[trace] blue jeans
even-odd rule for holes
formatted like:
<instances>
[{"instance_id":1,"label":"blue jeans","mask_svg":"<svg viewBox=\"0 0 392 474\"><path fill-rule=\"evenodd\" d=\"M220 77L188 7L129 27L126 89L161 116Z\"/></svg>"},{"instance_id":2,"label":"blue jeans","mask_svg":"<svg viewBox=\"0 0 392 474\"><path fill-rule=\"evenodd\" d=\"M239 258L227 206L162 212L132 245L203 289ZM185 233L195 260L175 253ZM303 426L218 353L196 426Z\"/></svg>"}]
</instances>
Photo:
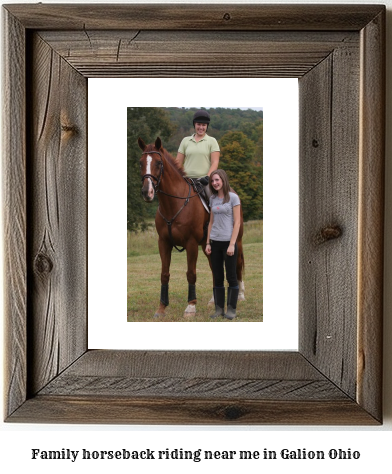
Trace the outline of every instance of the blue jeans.
<instances>
[{"instance_id":1,"label":"blue jeans","mask_svg":"<svg viewBox=\"0 0 392 474\"><path fill-rule=\"evenodd\" d=\"M230 287L238 287L238 283L236 271L237 257L238 249L236 244L235 244L233 256L227 256L227 249L230 243L229 241L215 241L211 241L211 261L215 287L224 287L224 266L226 270L226 278Z\"/></svg>"}]
</instances>

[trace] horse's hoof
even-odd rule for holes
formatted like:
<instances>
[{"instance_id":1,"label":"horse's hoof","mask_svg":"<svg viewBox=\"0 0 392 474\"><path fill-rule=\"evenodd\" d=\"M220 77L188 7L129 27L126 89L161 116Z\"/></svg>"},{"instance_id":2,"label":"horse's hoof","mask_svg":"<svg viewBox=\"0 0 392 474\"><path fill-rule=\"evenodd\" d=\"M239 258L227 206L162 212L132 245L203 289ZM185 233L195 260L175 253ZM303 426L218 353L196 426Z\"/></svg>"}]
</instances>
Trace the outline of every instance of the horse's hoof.
<instances>
[{"instance_id":1,"label":"horse's hoof","mask_svg":"<svg viewBox=\"0 0 392 474\"><path fill-rule=\"evenodd\" d=\"M208 303L208 305L211 305L215 303L214 296L213 294L212 297Z\"/></svg>"},{"instance_id":2,"label":"horse's hoof","mask_svg":"<svg viewBox=\"0 0 392 474\"><path fill-rule=\"evenodd\" d=\"M196 315L196 306L191 304L189 305L188 305L184 312L184 317L190 317Z\"/></svg>"},{"instance_id":3,"label":"horse's hoof","mask_svg":"<svg viewBox=\"0 0 392 474\"><path fill-rule=\"evenodd\" d=\"M160 313L156 312L154 315L154 318L164 317L165 315L165 313Z\"/></svg>"},{"instance_id":4,"label":"horse's hoof","mask_svg":"<svg viewBox=\"0 0 392 474\"><path fill-rule=\"evenodd\" d=\"M245 301L245 297L244 294L239 294L238 297L238 301Z\"/></svg>"}]
</instances>

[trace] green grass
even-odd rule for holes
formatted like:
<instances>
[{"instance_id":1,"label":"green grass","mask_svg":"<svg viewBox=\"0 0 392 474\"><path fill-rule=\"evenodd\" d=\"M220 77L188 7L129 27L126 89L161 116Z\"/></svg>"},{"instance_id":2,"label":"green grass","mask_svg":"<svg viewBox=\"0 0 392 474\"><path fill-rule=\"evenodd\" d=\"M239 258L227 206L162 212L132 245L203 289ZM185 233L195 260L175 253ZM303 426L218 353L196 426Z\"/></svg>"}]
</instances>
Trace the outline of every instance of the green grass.
<instances>
[{"instance_id":1,"label":"green grass","mask_svg":"<svg viewBox=\"0 0 392 474\"><path fill-rule=\"evenodd\" d=\"M154 224L154 227L150 228L144 232L132 233L127 230L127 258L134 257L145 255L159 255L159 252L157 242L158 238L156 230Z\"/></svg>"},{"instance_id":2,"label":"green grass","mask_svg":"<svg viewBox=\"0 0 392 474\"><path fill-rule=\"evenodd\" d=\"M127 253L128 261L127 322L186 322L190 321L211 322L230 322L222 318L211 320L210 315L214 312L213 305L207 305L212 295L212 278L207 259L200 250L197 266L197 281L196 286L198 302L196 315L191 317L183 315L187 305L186 254L173 251L170 271L169 294L169 305L166 309L166 316L162 318L152 318L159 305L161 264L158 250L156 228L142 233L134 234L128 233L128 244ZM237 308L237 322L258 322L263 321L262 307L263 303L263 221L252 221L244 224L244 237L245 273L244 277L245 287L245 301L239 302Z\"/></svg>"}]
</instances>

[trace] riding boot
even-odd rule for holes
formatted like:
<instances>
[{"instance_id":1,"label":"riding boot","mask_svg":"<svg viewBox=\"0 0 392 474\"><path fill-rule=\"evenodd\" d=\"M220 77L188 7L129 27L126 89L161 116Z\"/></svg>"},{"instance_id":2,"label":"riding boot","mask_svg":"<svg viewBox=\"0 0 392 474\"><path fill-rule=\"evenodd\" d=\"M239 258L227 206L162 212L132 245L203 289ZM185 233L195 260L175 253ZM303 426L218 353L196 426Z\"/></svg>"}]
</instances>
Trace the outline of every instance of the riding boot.
<instances>
[{"instance_id":1,"label":"riding boot","mask_svg":"<svg viewBox=\"0 0 392 474\"><path fill-rule=\"evenodd\" d=\"M213 290L215 305L215 313L209 317L214 318L215 318L219 316L223 316L224 314L225 298L225 288L223 287L214 287Z\"/></svg>"},{"instance_id":2,"label":"riding boot","mask_svg":"<svg viewBox=\"0 0 392 474\"><path fill-rule=\"evenodd\" d=\"M229 287L228 290L227 306L227 310L225 314L224 315L225 318L232 320L237 317L236 316L236 309L239 291L239 287L235 288Z\"/></svg>"}]
</instances>

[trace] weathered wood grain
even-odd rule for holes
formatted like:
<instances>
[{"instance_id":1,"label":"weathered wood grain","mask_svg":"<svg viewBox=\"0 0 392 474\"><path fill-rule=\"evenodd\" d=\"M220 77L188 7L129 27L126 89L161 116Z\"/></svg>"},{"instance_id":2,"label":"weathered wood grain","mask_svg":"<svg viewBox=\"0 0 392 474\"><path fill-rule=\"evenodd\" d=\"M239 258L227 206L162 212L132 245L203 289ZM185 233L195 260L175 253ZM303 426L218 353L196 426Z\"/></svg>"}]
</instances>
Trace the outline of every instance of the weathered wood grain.
<instances>
[{"instance_id":1,"label":"weathered wood grain","mask_svg":"<svg viewBox=\"0 0 392 474\"><path fill-rule=\"evenodd\" d=\"M25 48L25 31L19 22L5 11L4 18L3 67L4 107L2 111L3 125L8 124L3 129L2 183L4 219L4 296L6 367L4 376L5 396L5 413L11 413L19 407L26 397L27 369L26 356L27 334L26 324L27 304L26 220L26 131Z\"/></svg>"},{"instance_id":2,"label":"weathered wood grain","mask_svg":"<svg viewBox=\"0 0 392 474\"><path fill-rule=\"evenodd\" d=\"M15 410L24 402L26 395L27 373L26 347L27 343L27 330L26 326L27 304L26 220L26 141L25 40L25 31L19 22L4 11L3 72L4 103L2 112L3 124L8 124L3 129L2 164L4 243L4 300L3 304L5 317L5 341L6 363L4 376L5 398L5 411L7 415ZM15 55L14 51L21 53Z\"/></svg>"},{"instance_id":3,"label":"weathered wood grain","mask_svg":"<svg viewBox=\"0 0 392 474\"><path fill-rule=\"evenodd\" d=\"M381 342L382 310L382 237L385 70L385 7L374 5L291 5L211 5L201 11L198 6L115 5L30 5L5 6L5 108L4 156L6 289L6 421L23 422L263 424L373 424L382 423ZM87 351L86 276L86 119L87 76L144 77L267 77L274 75L300 77L301 142L301 261L300 334L299 353ZM201 31L218 42L208 46L196 69L187 59ZM220 59L232 47L233 52L224 63ZM215 67L207 57L219 60Z\"/></svg>"},{"instance_id":4,"label":"weathered wood grain","mask_svg":"<svg viewBox=\"0 0 392 474\"><path fill-rule=\"evenodd\" d=\"M383 289L382 281L383 276L384 214L384 166L385 144L385 12L383 11L361 31L361 84L360 107L360 151L359 156L360 164L359 189L358 276L358 373L357 398L359 403L381 420L382 414L382 352L383 340L382 333Z\"/></svg>"},{"instance_id":5,"label":"weathered wood grain","mask_svg":"<svg viewBox=\"0 0 392 474\"><path fill-rule=\"evenodd\" d=\"M29 174L28 200L29 220L29 235L30 323L29 346L32 359L29 376L29 389L33 395L87 350L86 322L87 318L87 175L86 146L86 80L35 34L30 39L32 46L32 65L30 89L32 112L30 117L31 137L28 168Z\"/></svg>"},{"instance_id":6,"label":"weathered wood grain","mask_svg":"<svg viewBox=\"0 0 392 474\"><path fill-rule=\"evenodd\" d=\"M380 12L380 5L311 5L287 5L283 4L265 5L224 5L195 5L180 4L174 5L153 5L73 4L51 5L42 3L37 5L7 5L6 8L20 20L27 29L46 29L50 28L75 30L92 29L112 30L117 29L204 30L240 30L327 31L358 31Z\"/></svg>"},{"instance_id":7,"label":"weathered wood grain","mask_svg":"<svg viewBox=\"0 0 392 474\"><path fill-rule=\"evenodd\" d=\"M193 77L207 74L212 77L220 76L287 77L299 77L305 74L335 49L344 43L348 48L351 43L355 48L358 40L358 34L353 32L335 32L319 36L312 32L291 32L285 36L275 32L175 31L107 31L85 30L80 32L42 31L39 36L74 67L86 77L130 77L154 74L160 77L168 76Z\"/></svg>"},{"instance_id":8,"label":"weathered wood grain","mask_svg":"<svg viewBox=\"0 0 392 474\"><path fill-rule=\"evenodd\" d=\"M235 394L237 398L262 399L280 395L297 399L306 392L308 398L325 398L327 393L338 399L345 395L308 362L301 354L290 352L261 352L179 351L120 351L94 350L86 353L40 393L57 395L64 394L64 389L68 394L81 395L98 387L108 395L116 394L139 396L143 394L147 397L170 395L177 398L187 396L196 392L202 397L224 396L229 397Z\"/></svg>"},{"instance_id":9,"label":"weathered wood grain","mask_svg":"<svg viewBox=\"0 0 392 474\"><path fill-rule=\"evenodd\" d=\"M94 397L50 396L38 396L24 404L9 421L14 422L55 423L79 423L92 424L96 423L139 424L158 425L162 424L213 425L321 425L374 425L378 423L371 416L351 399L327 401L263 400L244 400L213 399L205 400L198 397L193 399L180 399L157 397L152 399L144 398L98 396Z\"/></svg>"},{"instance_id":10,"label":"weathered wood grain","mask_svg":"<svg viewBox=\"0 0 392 474\"><path fill-rule=\"evenodd\" d=\"M28 422L32 420L42 422L121 423L228 424L347 424L378 424L376 420L298 353L273 352L147 351L120 351L94 350L86 353L60 375L55 378L32 399L27 401L9 421Z\"/></svg>"},{"instance_id":11,"label":"weathered wood grain","mask_svg":"<svg viewBox=\"0 0 392 474\"><path fill-rule=\"evenodd\" d=\"M76 396L95 395L96 389L103 396L129 396L137 398L169 397L178 398L193 398L198 396L204 399L217 398L260 400L276 399L289 400L342 400L347 396L317 370L299 353L257 352L183 351L122 351L94 350L85 354L47 386L40 391L40 395L71 395Z\"/></svg>"},{"instance_id":12,"label":"weathered wood grain","mask_svg":"<svg viewBox=\"0 0 392 474\"><path fill-rule=\"evenodd\" d=\"M358 156L359 142L359 130L357 118L359 114L359 50L348 49L344 47L338 48L300 81L301 122L306 123L306 127L301 127L300 138L300 340L301 352L326 375L354 398L356 391L356 368L357 360L356 345L357 303L356 298L358 265L357 260L358 192L357 188L359 168Z\"/></svg>"},{"instance_id":13,"label":"weathered wood grain","mask_svg":"<svg viewBox=\"0 0 392 474\"><path fill-rule=\"evenodd\" d=\"M95 396L97 389L101 396L131 397L138 398L146 397L173 398L187 398L198 397L204 399L220 398L234 400L278 400L345 400L347 396L328 380L321 381L307 380L251 379L209 379L205 377L196 378L188 377L167 377L153 378L149 376L143 378L91 376L82 375L78 377L62 375L41 391L39 395L84 396Z\"/></svg>"},{"instance_id":14,"label":"weathered wood grain","mask_svg":"<svg viewBox=\"0 0 392 474\"><path fill-rule=\"evenodd\" d=\"M83 374L87 376L124 377L171 377L183 377L230 378L254 379L258 377L269 379L276 378L291 380L324 380L323 375L316 369L299 352L253 351L246 352L242 351L126 351L92 350L76 361L67 371L67 375L78 376Z\"/></svg>"}]
</instances>

